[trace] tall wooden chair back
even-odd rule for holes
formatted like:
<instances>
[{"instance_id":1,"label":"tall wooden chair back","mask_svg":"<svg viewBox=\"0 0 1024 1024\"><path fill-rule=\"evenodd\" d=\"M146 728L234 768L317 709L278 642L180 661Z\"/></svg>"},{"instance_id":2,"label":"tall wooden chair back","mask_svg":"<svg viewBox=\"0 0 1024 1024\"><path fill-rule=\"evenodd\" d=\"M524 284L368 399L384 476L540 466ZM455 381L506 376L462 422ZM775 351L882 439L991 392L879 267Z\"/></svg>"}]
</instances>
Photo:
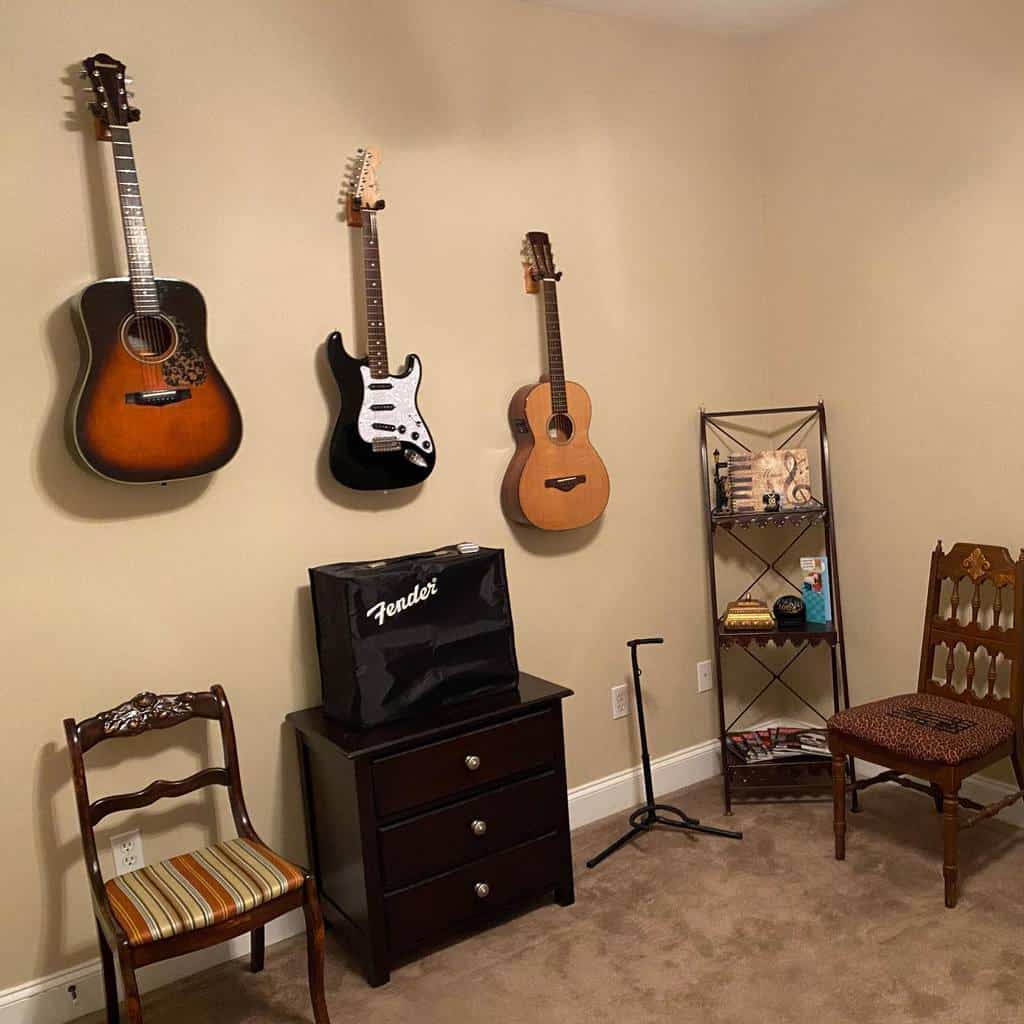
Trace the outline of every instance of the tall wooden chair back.
<instances>
[{"instance_id":1,"label":"tall wooden chair back","mask_svg":"<svg viewBox=\"0 0 1024 1024\"><path fill-rule=\"evenodd\" d=\"M240 836L260 841L251 824L242 793L234 728L229 705L223 689L216 684L207 692L161 695L145 692L118 706L78 722L69 718L64 723L73 769L76 802L89 873L94 884L103 885L95 841L94 829L107 815L146 807L162 799L180 797L209 786L226 787L235 825ZM110 795L90 803L84 756L89 750L110 739L133 737L155 730L167 729L197 718L219 722L224 758L224 767L207 767L183 779L173 781L157 780L132 793Z\"/></svg>"},{"instance_id":2,"label":"tall wooden chair back","mask_svg":"<svg viewBox=\"0 0 1024 1024\"><path fill-rule=\"evenodd\" d=\"M1000 712L1012 718L1018 731L1021 727L1022 697L1021 660L1024 625L1024 550L1016 562L1005 547L957 543L945 554L940 541L933 550L921 658L918 691ZM950 583L947 616L943 594L945 583ZM1008 665L1008 687L1004 693L1000 678L1006 676L1003 665Z\"/></svg>"}]
</instances>

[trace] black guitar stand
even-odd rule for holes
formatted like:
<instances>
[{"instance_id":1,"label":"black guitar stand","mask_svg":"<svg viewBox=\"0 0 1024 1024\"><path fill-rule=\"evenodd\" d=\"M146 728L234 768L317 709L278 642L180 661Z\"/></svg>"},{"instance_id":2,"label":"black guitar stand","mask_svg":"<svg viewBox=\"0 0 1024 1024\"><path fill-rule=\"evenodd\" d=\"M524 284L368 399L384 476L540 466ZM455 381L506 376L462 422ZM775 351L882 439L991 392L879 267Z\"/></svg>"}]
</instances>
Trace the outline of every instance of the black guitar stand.
<instances>
[{"instance_id":1,"label":"black guitar stand","mask_svg":"<svg viewBox=\"0 0 1024 1024\"><path fill-rule=\"evenodd\" d=\"M651 831L658 825L683 830L742 840L742 832L721 829L700 824L699 820L689 816L679 808L655 802L640 680L641 672L637 657L637 646L645 644L660 644L664 642L662 637L629 640L627 644L631 652L636 707L642 752L642 765L645 789L645 804L633 812L629 818L630 829L595 857L587 861L587 868L593 868L637 836Z\"/></svg>"}]
</instances>

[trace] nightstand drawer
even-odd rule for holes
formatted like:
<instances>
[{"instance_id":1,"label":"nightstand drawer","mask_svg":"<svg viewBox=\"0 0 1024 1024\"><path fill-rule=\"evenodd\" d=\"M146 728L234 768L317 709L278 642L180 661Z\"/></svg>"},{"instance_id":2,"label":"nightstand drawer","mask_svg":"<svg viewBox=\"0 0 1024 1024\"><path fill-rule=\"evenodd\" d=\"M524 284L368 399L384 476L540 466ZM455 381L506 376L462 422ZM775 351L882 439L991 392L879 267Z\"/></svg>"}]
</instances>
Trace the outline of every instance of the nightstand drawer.
<instances>
[{"instance_id":1,"label":"nightstand drawer","mask_svg":"<svg viewBox=\"0 0 1024 1024\"><path fill-rule=\"evenodd\" d=\"M436 878L391 894L385 901L390 946L394 951L403 952L427 942L440 940L450 932L484 921L522 902L526 898L556 887L559 878L561 838L554 833L494 855Z\"/></svg>"},{"instance_id":2,"label":"nightstand drawer","mask_svg":"<svg viewBox=\"0 0 1024 1024\"><path fill-rule=\"evenodd\" d=\"M372 767L373 783L377 813L384 817L422 805L458 795L475 788L521 773L553 765L557 758L559 722L551 711L544 711L375 761Z\"/></svg>"},{"instance_id":3,"label":"nightstand drawer","mask_svg":"<svg viewBox=\"0 0 1024 1024\"><path fill-rule=\"evenodd\" d=\"M553 771L548 771L540 776L502 787L380 830L379 837L383 882L386 890L396 889L485 857L558 829L564 812L566 795Z\"/></svg>"}]
</instances>

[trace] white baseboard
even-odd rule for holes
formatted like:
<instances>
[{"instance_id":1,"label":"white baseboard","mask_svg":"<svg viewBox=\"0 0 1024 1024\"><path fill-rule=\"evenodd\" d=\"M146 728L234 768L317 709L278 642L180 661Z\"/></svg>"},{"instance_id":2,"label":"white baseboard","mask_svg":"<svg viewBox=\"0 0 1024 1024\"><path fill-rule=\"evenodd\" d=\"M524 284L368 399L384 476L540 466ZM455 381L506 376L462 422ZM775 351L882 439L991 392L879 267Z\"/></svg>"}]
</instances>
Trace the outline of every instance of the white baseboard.
<instances>
[{"instance_id":1,"label":"white baseboard","mask_svg":"<svg viewBox=\"0 0 1024 1024\"><path fill-rule=\"evenodd\" d=\"M0 992L0 1024L61 1024L103 1009L103 988L99 959L94 960ZM643 802L642 768L636 766L568 790L570 825L573 830L610 815L632 809ZM720 775L720 741L712 739L652 760L652 776L656 794L667 793ZM222 945L148 967L139 972L140 989L146 993L248 953L248 937L242 936ZM998 800L1014 790L1007 784L977 776L965 783L963 794L983 804ZM294 911L267 925L267 946L303 932L304 923L301 911ZM1000 814L999 819L1024 829L1024 805L1018 803ZM868 777L884 769L858 760L858 777ZM804 723L779 720L758 724L755 728ZM68 987L75 986L77 1001L72 1002Z\"/></svg>"},{"instance_id":2,"label":"white baseboard","mask_svg":"<svg viewBox=\"0 0 1024 1024\"><path fill-rule=\"evenodd\" d=\"M574 830L615 813L632 809L643 802L643 776L639 765L568 790L570 827ZM719 775L721 770L720 742L717 738L652 760L652 777L656 794L667 793Z\"/></svg>"},{"instance_id":3,"label":"white baseboard","mask_svg":"<svg viewBox=\"0 0 1024 1024\"><path fill-rule=\"evenodd\" d=\"M0 992L0 1024L61 1024L101 1010L104 1004L101 964L97 958L57 973ZM183 978L248 954L249 941L247 936L242 936L221 945L143 968L137 974L142 993L168 985ZM266 925L266 941L269 946L304 931L304 919L301 910L295 910ZM69 993L71 985L76 989L77 999L73 1001Z\"/></svg>"}]
</instances>

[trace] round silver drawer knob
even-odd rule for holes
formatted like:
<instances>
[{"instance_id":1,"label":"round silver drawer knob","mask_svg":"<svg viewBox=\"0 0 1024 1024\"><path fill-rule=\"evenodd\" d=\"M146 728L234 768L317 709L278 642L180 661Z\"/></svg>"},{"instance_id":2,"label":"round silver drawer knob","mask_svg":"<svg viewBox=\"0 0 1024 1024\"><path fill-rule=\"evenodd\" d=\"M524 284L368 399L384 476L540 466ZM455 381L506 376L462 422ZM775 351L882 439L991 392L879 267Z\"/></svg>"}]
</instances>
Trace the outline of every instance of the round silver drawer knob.
<instances>
[{"instance_id":1,"label":"round silver drawer knob","mask_svg":"<svg viewBox=\"0 0 1024 1024\"><path fill-rule=\"evenodd\" d=\"M487 898L490 893L490 886L485 882L480 882L475 885L475 892L478 898L483 899Z\"/></svg>"},{"instance_id":2,"label":"round silver drawer knob","mask_svg":"<svg viewBox=\"0 0 1024 1024\"><path fill-rule=\"evenodd\" d=\"M481 765L481 760L479 756L475 755L467 755L464 762L466 767L469 771L475 771L479 769Z\"/></svg>"},{"instance_id":3,"label":"round silver drawer knob","mask_svg":"<svg viewBox=\"0 0 1024 1024\"><path fill-rule=\"evenodd\" d=\"M480 819L476 819L472 821L470 828L472 832L475 836L482 836L486 834L488 827L486 821Z\"/></svg>"}]
</instances>

